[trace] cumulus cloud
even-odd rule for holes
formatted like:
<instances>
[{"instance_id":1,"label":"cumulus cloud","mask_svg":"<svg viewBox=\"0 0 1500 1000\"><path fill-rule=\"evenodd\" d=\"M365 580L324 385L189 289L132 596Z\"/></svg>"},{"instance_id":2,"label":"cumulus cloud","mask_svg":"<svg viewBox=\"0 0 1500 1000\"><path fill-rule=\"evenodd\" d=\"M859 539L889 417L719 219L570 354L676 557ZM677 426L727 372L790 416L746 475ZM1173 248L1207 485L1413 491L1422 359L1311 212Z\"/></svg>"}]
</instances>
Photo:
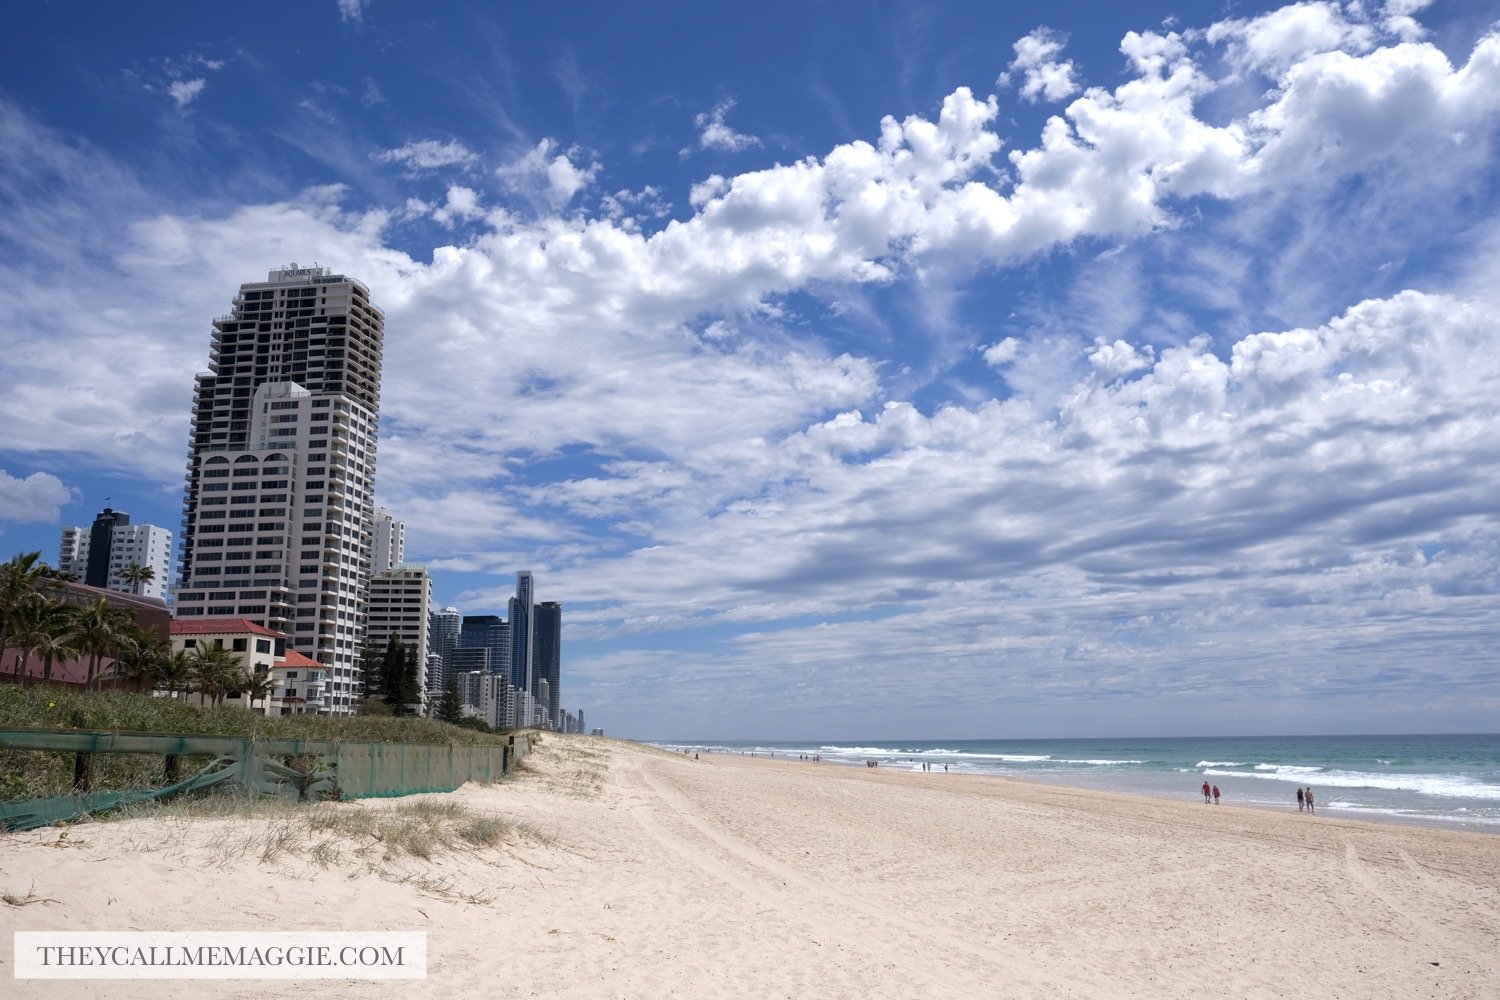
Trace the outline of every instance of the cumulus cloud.
<instances>
[{"instance_id":1,"label":"cumulus cloud","mask_svg":"<svg viewBox=\"0 0 1500 1000\"><path fill-rule=\"evenodd\" d=\"M994 368L1000 368L1015 360L1020 350L1020 341L1013 337L1008 337L984 349L982 353L985 363Z\"/></svg>"},{"instance_id":2,"label":"cumulus cloud","mask_svg":"<svg viewBox=\"0 0 1500 1000\"><path fill-rule=\"evenodd\" d=\"M358 25L362 23L365 11L368 6L369 0L337 0L337 5L341 21Z\"/></svg>"},{"instance_id":3,"label":"cumulus cloud","mask_svg":"<svg viewBox=\"0 0 1500 1000\"><path fill-rule=\"evenodd\" d=\"M1094 348L1088 355L1089 362L1093 369L1108 378L1120 377L1150 367L1154 351L1150 344L1141 348L1122 340L1116 340L1111 343L1101 340L1097 340Z\"/></svg>"},{"instance_id":4,"label":"cumulus cloud","mask_svg":"<svg viewBox=\"0 0 1500 1000\"><path fill-rule=\"evenodd\" d=\"M1388 0L1381 9L1383 27L1388 33L1405 41L1414 41L1426 36L1426 30L1413 16L1431 5L1432 0Z\"/></svg>"},{"instance_id":5,"label":"cumulus cloud","mask_svg":"<svg viewBox=\"0 0 1500 1000\"><path fill-rule=\"evenodd\" d=\"M542 140L521 157L496 169L495 176L511 190L523 194L537 196L553 207L560 207L567 204L582 190L592 184L602 167L597 161L586 167L578 167L573 160L583 154L577 148L563 151L555 140L548 138Z\"/></svg>"},{"instance_id":6,"label":"cumulus cloud","mask_svg":"<svg viewBox=\"0 0 1500 1000\"><path fill-rule=\"evenodd\" d=\"M484 211L480 204L478 192L468 187L453 185L448 188L444 205L432 210L432 218L444 225L452 225L458 222L467 222L483 217Z\"/></svg>"},{"instance_id":7,"label":"cumulus cloud","mask_svg":"<svg viewBox=\"0 0 1500 1000\"><path fill-rule=\"evenodd\" d=\"M0 520L22 523L29 522L56 522L60 516L60 508L71 501L71 492L58 478L48 473L36 472L24 478L16 478L0 468Z\"/></svg>"},{"instance_id":8,"label":"cumulus cloud","mask_svg":"<svg viewBox=\"0 0 1500 1000\"><path fill-rule=\"evenodd\" d=\"M1293 4L1252 18L1228 20L1216 23L1207 29L1206 36L1211 43L1225 43L1230 61L1244 69L1278 76L1293 64L1314 54L1337 50L1366 51L1373 45L1377 33L1367 24L1349 18L1341 6L1329 0Z\"/></svg>"},{"instance_id":9,"label":"cumulus cloud","mask_svg":"<svg viewBox=\"0 0 1500 1000\"><path fill-rule=\"evenodd\" d=\"M1058 57L1066 44L1066 36L1045 27L1040 27L1014 44L1016 56L1001 79L1001 83L1009 83L1016 73L1021 75L1020 93L1023 98L1034 103L1043 99L1050 102L1060 101L1079 91L1072 60L1059 61Z\"/></svg>"},{"instance_id":10,"label":"cumulus cloud","mask_svg":"<svg viewBox=\"0 0 1500 1000\"><path fill-rule=\"evenodd\" d=\"M726 117L736 104L734 100L726 98L714 106L710 111L695 115L694 123L699 132L697 150L714 149L735 152L760 146L761 142L757 137L736 131L726 123ZM681 155L685 157L694 151L692 147L681 149Z\"/></svg>"},{"instance_id":11,"label":"cumulus cloud","mask_svg":"<svg viewBox=\"0 0 1500 1000\"><path fill-rule=\"evenodd\" d=\"M450 167L470 167L478 161L478 156L458 141L419 140L409 141L401 147L384 150L372 156L377 162L402 164L411 175Z\"/></svg>"}]
</instances>

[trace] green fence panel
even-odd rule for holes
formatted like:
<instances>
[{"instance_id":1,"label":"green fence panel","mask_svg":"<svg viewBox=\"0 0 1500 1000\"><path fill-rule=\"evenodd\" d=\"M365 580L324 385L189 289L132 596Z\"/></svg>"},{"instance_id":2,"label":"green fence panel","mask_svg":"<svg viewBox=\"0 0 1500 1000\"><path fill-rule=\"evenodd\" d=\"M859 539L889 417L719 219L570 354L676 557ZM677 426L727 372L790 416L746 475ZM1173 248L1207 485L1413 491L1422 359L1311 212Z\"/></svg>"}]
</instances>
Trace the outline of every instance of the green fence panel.
<instances>
[{"instance_id":1,"label":"green fence panel","mask_svg":"<svg viewBox=\"0 0 1500 1000\"><path fill-rule=\"evenodd\" d=\"M193 777L160 788L94 792L0 803L0 830L19 830L57 823L129 803L200 791L220 785L233 785L260 794L294 800L382 797L455 790L468 781L492 782L507 775L530 749L530 737L520 733L504 744L480 745L369 743L257 739L190 735L60 730L0 730L0 749L78 753L120 753L213 756L213 763ZM294 757L304 766L289 766Z\"/></svg>"}]
</instances>

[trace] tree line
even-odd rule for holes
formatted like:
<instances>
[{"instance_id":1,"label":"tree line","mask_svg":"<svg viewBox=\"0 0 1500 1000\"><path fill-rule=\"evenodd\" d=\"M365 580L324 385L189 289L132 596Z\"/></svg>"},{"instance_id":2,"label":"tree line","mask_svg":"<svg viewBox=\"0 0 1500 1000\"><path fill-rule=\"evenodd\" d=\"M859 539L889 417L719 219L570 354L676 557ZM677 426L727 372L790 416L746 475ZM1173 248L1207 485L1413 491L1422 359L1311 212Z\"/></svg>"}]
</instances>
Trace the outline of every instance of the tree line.
<instances>
[{"instance_id":1,"label":"tree line","mask_svg":"<svg viewBox=\"0 0 1500 1000\"><path fill-rule=\"evenodd\" d=\"M169 641L136 625L129 612L112 607L103 596L81 605L58 597L67 578L42 561L38 551L15 556L0 567L0 654L15 650L18 654L12 678L19 684L29 683L32 664L42 663L42 683L51 683L55 664L76 659L87 662L86 690L98 690L107 680L114 688L124 684L134 688L145 685L177 695L197 692L214 705L222 705L228 697L248 694L251 705L269 698L274 687L268 672L250 672L233 652L220 646L202 645L192 650L174 650ZM135 584L152 579L150 567L137 567L146 574L131 573ZM115 662L107 678L101 675L100 665L108 658Z\"/></svg>"}]
</instances>

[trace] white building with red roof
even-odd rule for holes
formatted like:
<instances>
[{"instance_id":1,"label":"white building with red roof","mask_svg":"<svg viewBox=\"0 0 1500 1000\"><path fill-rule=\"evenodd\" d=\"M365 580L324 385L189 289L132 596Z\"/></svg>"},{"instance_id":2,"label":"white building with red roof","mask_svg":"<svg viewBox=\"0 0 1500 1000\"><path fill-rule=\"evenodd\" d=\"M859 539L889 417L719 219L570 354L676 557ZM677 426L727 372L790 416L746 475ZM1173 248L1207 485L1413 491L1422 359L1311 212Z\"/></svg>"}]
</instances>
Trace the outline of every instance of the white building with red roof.
<instances>
[{"instance_id":1,"label":"white building with red roof","mask_svg":"<svg viewBox=\"0 0 1500 1000\"><path fill-rule=\"evenodd\" d=\"M252 705L246 692L231 692L227 702L270 715L315 713L325 705L328 670L317 661L288 648L285 635L246 619L234 618L173 620L170 627L173 649L191 652L203 648L217 647L226 649L237 656L247 674L269 678L272 695Z\"/></svg>"}]
</instances>

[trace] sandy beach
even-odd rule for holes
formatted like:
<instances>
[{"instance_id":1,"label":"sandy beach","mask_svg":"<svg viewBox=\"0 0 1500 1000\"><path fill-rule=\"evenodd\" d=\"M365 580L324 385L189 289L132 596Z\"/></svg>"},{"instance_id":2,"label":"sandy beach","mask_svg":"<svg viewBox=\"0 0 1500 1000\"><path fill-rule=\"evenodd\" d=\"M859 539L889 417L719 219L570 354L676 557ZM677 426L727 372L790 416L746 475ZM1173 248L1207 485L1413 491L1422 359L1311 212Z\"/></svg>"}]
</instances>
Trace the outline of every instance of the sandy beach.
<instances>
[{"instance_id":1,"label":"sandy beach","mask_svg":"<svg viewBox=\"0 0 1500 1000\"><path fill-rule=\"evenodd\" d=\"M0 903L6 997L472 997L1500 997L1500 837L1223 806L1139 798L975 776L903 772L715 754L698 759L598 738L547 736L514 780L435 797L508 822L501 844L430 857L384 856L380 846L302 834L298 819L155 817L0 835L0 892L24 904ZM417 982L13 981L13 930L190 930L425 931L429 976ZM347 811L397 810L412 800L380 800L319 807Z\"/></svg>"}]
</instances>

